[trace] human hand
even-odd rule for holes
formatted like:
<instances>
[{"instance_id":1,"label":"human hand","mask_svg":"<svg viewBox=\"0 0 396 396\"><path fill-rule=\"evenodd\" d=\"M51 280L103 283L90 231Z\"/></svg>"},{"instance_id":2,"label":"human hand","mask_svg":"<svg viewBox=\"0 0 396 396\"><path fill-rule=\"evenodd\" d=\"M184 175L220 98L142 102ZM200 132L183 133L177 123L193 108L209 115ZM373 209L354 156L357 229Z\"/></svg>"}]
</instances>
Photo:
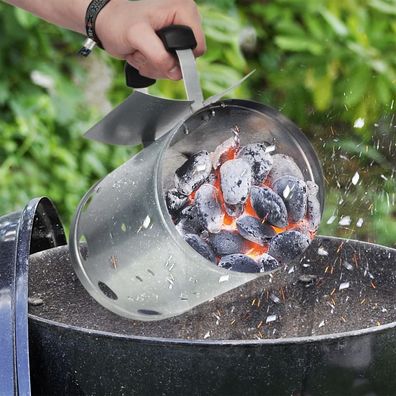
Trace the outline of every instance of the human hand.
<instances>
[{"instance_id":1,"label":"human hand","mask_svg":"<svg viewBox=\"0 0 396 396\"><path fill-rule=\"evenodd\" d=\"M188 25L193 31L198 45L194 50L195 57L202 55L206 49L204 35L201 26L200 17L194 1L190 0L142 0L138 1L120 0L111 0L99 14L96 20L96 33L106 51L113 56L125 60L138 70L141 75L155 79L164 78L175 80L181 79L182 75L176 58L167 52L158 36L155 32L164 27L174 24Z\"/></svg>"}]
</instances>

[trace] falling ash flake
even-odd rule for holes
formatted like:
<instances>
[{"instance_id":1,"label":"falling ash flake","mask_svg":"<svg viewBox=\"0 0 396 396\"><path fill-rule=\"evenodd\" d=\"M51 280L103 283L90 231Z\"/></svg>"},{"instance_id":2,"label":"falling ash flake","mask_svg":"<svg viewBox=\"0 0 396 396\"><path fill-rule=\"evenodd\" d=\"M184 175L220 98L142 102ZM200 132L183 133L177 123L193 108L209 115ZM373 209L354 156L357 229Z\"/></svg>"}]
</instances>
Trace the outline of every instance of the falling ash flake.
<instances>
[{"instance_id":1,"label":"falling ash flake","mask_svg":"<svg viewBox=\"0 0 396 396\"><path fill-rule=\"evenodd\" d=\"M353 265L349 263L346 261L344 261L342 265L349 271L352 271L353 269Z\"/></svg>"},{"instance_id":2,"label":"falling ash flake","mask_svg":"<svg viewBox=\"0 0 396 396\"><path fill-rule=\"evenodd\" d=\"M329 225L333 223L336 219L337 217L334 215L333 215L328 219L327 224Z\"/></svg>"},{"instance_id":3,"label":"falling ash flake","mask_svg":"<svg viewBox=\"0 0 396 396\"><path fill-rule=\"evenodd\" d=\"M363 224L364 221L363 218L359 218L357 222L356 221L356 226L359 228L361 228Z\"/></svg>"},{"instance_id":4,"label":"falling ash flake","mask_svg":"<svg viewBox=\"0 0 396 396\"><path fill-rule=\"evenodd\" d=\"M210 337L210 331L209 331L204 335L204 339L206 339Z\"/></svg>"},{"instance_id":5,"label":"falling ash flake","mask_svg":"<svg viewBox=\"0 0 396 396\"><path fill-rule=\"evenodd\" d=\"M266 320L266 324L273 322L277 320L277 315L273 314L275 315L271 315L267 316Z\"/></svg>"},{"instance_id":6,"label":"falling ash flake","mask_svg":"<svg viewBox=\"0 0 396 396\"><path fill-rule=\"evenodd\" d=\"M350 283L348 282L344 282L340 284L339 289L339 290L343 290L348 288L350 287Z\"/></svg>"},{"instance_id":7,"label":"falling ash flake","mask_svg":"<svg viewBox=\"0 0 396 396\"><path fill-rule=\"evenodd\" d=\"M224 275L219 278L219 283L221 283L225 282L229 280L229 275Z\"/></svg>"},{"instance_id":8,"label":"falling ash flake","mask_svg":"<svg viewBox=\"0 0 396 396\"><path fill-rule=\"evenodd\" d=\"M380 176L383 180L387 181L388 179L385 175L381 174Z\"/></svg>"},{"instance_id":9,"label":"falling ash flake","mask_svg":"<svg viewBox=\"0 0 396 396\"><path fill-rule=\"evenodd\" d=\"M351 220L350 216L342 216L338 224L342 226L349 226L351 224Z\"/></svg>"},{"instance_id":10,"label":"falling ash flake","mask_svg":"<svg viewBox=\"0 0 396 396\"><path fill-rule=\"evenodd\" d=\"M365 123L365 120L363 118L360 118L356 119L353 126L354 126L354 128L360 129L364 127Z\"/></svg>"},{"instance_id":11,"label":"falling ash flake","mask_svg":"<svg viewBox=\"0 0 396 396\"><path fill-rule=\"evenodd\" d=\"M268 153L275 151L276 149L275 145L271 145L271 146L266 147L265 152Z\"/></svg>"},{"instance_id":12,"label":"falling ash flake","mask_svg":"<svg viewBox=\"0 0 396 396\"><path fill-rule=\"evenodd\" d=\"M323 247L319 247L317 252L319 256L327 256L329 255L328 251L326 251Z\"/></svg>"},{"instance_id":13,"label":"falling ash flake","mask_svg":"<svg viewBox=\"0 0 396 396\"><path fill-rule=\"evenodd\" d=\"M323 320L319 323L318 327L320 328L324 326L325 325L325 321Z\"/></svg>"},{"instance_id":14,"label":"falling ash flake","mask_svg":"<svg viewBox=\"0 0 396 396\"><path fill-rule=\"evenodd\" d=\"M288 270L288 274L289 274L293 273L295 269L294 270L294 266L293 266Z\"/></svg>"},{"instance_id":15,"label":"falling ash flake","mask_svg":"<svg viewBox=\"0 0 396 396\"><path fill-rule=\"evenodd\" d=\"M142 226L145 230L146 229L150 226L151 220L149 216L147 215L142 224Z\"/></svg>"},{"instance_id":16,"label":"falling ash flake","mask_svg":"<svg viewBox=\"0 0 396 396\"><path fill-rule=\"evenodd\" d=\"M290 185L287 185L283 192L283 196L286 200L289 197L291 190L289 186Z\"/></svg>"},{"instance_id":17,"label":"falling ash flake","mask_svg":"<svg viewBox=\"0 0 396 396\"><path fill-rule=\"evenodd\" d=\"M276 295L272 293L270 296L270 298L273 302L277 304L280 303L280 298L276 296Z\"/></svg>"},{"instance_id":18,"label":"falling ash flake","mask_svg":"<svg viewBox=\"0 0 396 396\"><path fill-rule=\"evenodd\" d=\"M358 182L360 178L360 176L358 172L356 172L352 178L352 183L353 185L357 185Z\"/></svg>"}]
</instances>

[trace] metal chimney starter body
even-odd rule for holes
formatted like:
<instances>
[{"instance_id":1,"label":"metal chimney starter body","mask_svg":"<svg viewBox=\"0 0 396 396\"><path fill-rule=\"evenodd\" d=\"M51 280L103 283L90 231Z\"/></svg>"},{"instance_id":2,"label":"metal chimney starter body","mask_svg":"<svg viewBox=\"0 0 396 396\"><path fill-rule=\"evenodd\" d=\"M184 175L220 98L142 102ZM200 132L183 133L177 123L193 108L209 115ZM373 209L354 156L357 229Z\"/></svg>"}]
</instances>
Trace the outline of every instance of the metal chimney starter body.
<instances>
[{"instance_id":1,"label":"metal chimney starter body","mask_svg":"<svg viewBox=\"0 0 396 396\"><path fill-rule=\"evenodd\" d=\"M90 294L101 304L112 311L126 317L141 320L158 320L181 314L189 309L261 275L234 272L218 267L204 258L189 246L177 231L167 210L163 192L171 186L175 171L186 159L182 153L204 150L210 151L231 136L231 130L236 124L239 128L241 144L264 142L274 146L274 152L286 154L292 157L302 171L305 179L314 181L319 187L319 200L323 207L323 184L322 173L318 159L310 143L296 126L276 111L255 102L238 100L229 100L207 106L178 124L172 131L150 145L92 187L81 201L72 225L70 242L72 258L77 275Z\"/></svg>"},{"instance_id":2,"label":"metal chimney starter body","mask_svg":"<svg viewBox=\"0 0 396 396\"><path fill-rule=\"evenodd\" d=\"M203 150L214 151L217 146L234 135L230 132L237 126L241 145L252 143L264 143L273 148L274 152L286 154L294 159L306 180L314 181L319 187L318 199L323 209L323 177L319 161L310 143L295 125L273 109L251 101L231 100L220 102L221 94L204 101L192 51L196 44L192 30L187 26L174 25L160 30L158 34L167 50L178 56L182 72L188 101L168 101L135 91L128 99L87 132L88 137L115 144L151 143L135 156L93 186L83 198L74 217L70 237L71 258L77 275L89 293L101 304L119 315L138 320L158 320L181 314L191 308L256 278L261 275L225 270L208 261L188 245L177 231L166 208L164 192L173 186L175 171L186 161L186 155ZM144 87L155 82L139 75L138 71L126 65L127 86ZM164 120L164 124L154 122L156 118Z\"/></svg>"}]
</instances>

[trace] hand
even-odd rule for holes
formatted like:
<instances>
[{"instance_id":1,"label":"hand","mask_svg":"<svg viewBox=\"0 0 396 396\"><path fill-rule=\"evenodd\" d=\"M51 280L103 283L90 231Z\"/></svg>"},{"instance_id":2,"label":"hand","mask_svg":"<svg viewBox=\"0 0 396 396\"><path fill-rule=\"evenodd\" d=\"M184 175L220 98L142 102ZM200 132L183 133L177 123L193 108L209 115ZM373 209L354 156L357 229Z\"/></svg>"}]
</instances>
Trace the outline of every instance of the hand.
<instances>
[{"instance_id":1,"label":"hand","mask_svg":"<svg viewBox=\"0 0 396 396\"><path fill-rule=\"evenodd\" d=\"M197 42L197 46L194 51L195 56L200 56L206 51L205 40L200 21L200 17L194 1L190 0L143 0L139 1L119 0L111 0L98 15L96 22L96 32L106 51L113 56L125 60L137 69L141 75L155 79L164 78L175 80L183 78L176 58L167 52L158 36L155 32L164 27L174 24L188 25L193 31Z\"/></svg>"}]
</instances>

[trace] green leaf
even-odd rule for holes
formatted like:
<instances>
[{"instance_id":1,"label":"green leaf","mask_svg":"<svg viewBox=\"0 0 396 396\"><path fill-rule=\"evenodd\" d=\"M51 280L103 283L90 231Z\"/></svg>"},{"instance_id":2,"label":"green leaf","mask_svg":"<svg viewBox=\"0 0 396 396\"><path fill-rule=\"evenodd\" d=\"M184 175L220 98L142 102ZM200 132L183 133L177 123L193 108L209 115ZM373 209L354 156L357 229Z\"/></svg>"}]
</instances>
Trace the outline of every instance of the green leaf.
<instances>
[{"instance_id":1,"label":"green leaf","mask_svg":"<svg viewBox=\"0 0 396 396\"><path fill-rule=\"evenodd\" d=\"M393 0L388 1L374 0L370 0L368 4L373 8L383 13L390 15L396 15L396 2Z\"/></svg>"},{"instance_id":2,"label":"green leaf","mask_svg":"<svg viewBox=\"0 0 396 396\"><path fill-rule=\"evenodd\" d=\"M342 37L344 37L348 35L348 29L346 25L338 18L332 13L325 9L322 9L320 12L323 17L325 20L331 27L336 34Z\"/></svg>"},{"instance_id":3,"label":"green leaf","mask_svg":"<svg viewBox=\"0 0 396 396\"><path fill-rule=\"evenodd\" d=\"M284 50L292 51L297 52L307 52L311 53L315 55L320 55L324 52L324 47L319 43L313 40L308 39L304 38L284 36L278 36L275 38L275 42L278 47Z\"/></svg>"}]
</instances>

